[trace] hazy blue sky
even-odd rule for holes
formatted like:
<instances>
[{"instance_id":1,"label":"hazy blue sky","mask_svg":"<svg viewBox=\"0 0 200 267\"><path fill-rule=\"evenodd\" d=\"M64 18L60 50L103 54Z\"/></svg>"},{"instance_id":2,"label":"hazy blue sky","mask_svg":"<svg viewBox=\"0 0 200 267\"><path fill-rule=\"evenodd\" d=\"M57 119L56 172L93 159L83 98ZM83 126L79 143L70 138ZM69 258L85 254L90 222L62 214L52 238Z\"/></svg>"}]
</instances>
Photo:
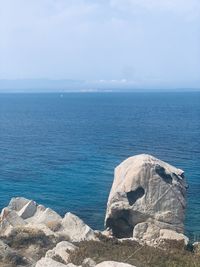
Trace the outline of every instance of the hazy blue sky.
<instances>
[{"instance_id":1,"label":"hazy blue sky","mask_svg":"<svg viewBox=\"0 0 200 267\"><path fill-rule=\"evenodd\" d=\"M200 87L200 0L65 0L0 0L0 79L44 78L57 79L82 79L92 81L124 83L131 83L137 87L157 85L180 87Z\"/></svg>"}]
</instances>

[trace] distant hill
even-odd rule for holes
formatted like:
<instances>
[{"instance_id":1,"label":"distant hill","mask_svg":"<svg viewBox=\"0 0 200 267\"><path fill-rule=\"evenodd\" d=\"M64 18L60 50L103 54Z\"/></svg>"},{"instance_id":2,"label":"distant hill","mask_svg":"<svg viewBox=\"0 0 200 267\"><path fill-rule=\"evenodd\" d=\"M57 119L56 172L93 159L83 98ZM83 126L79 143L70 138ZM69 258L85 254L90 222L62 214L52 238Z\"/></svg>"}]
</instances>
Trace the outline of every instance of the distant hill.
<instances>
[{"instance_id":1,"label":"distant hill","mask_svg":"<svg viewBox=\"0 0 200 267\"><path fill-rule=\"evenodd\" d=\"M173 87L168 84L163 85L153 84L148 86L143 83L137 83L129 81L123 80L109 80L93 81L89 82L84 80L62 79L63 80L39 79L15 79L17 80L0 79L0 93L20 92L24 93L43 92L43 93L48 92L105 92L130 92L135 91L133 92L156 91L173 91L177 92L186 91L199 91L200 89L195 87L193 88L187 87L183 88L179 88Z\"/></svg>"},{"instance_id":2,"label":"distant hill","mask_svg":"<svg viewBox=\"0 0 200 267\"><path fill-rule=\"evenodd\" d=\"M66 91L75 90L79 90L82 86L83 88L85 83L84 81L76 80L60 80L40 79L29 79L9 80L3 79L5 80L0 80L0 91L3 92L13 91L22 92L31 92L36 91L40 92L40 91L44 92L49 91L63 91L68 90Z\"/></svg>"}]
</instances>

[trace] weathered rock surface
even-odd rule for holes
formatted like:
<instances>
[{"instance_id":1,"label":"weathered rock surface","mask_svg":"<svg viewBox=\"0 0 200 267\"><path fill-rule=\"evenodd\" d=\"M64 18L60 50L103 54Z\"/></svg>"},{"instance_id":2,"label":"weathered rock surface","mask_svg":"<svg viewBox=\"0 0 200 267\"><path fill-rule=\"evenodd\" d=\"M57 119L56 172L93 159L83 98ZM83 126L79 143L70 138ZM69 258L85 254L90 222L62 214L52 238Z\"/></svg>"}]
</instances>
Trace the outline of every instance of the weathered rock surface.
<instances>
[{"instance_id":1,"label":"weathered rock surface","mask_svg":"<svg viewBox=\"0 0 200 267\"><path fill-rule=\"evenodd\" d=\"M179 241L183 241L186 246L189 242L189 238L184 235L185 234L178 233L172 230L165 229L161 229L160 232L160 234L159 239L162 240L170 240Z\"/></svg>"},{"instance_id":2,"label":"weathered rock surface","mask_svg":"<svg viewBox=\"0 0 200 267\"><path fill-rule=\"evenodd\" d=\"M17 214L17 212L8 208L4 208L1 213L0 218L0 235L7 235L16 227L18 227L25 226L26 222Z\"/></svg>"},{"instance_id":3,"label":"weathered rock surface","mask_svg":"<svg viewBox=\"0 0 200 267\"><path fill-rule=\"evenodd\" d=\"M70 263L66 265L59 262L55 261L50 258L46 258L46 257L38 261L35 267L80 267L82 266L77 266L71 263ZM98 264L94 267L136 267L134 266L129 264L117 262L111 261L105 261L103 262Z\"/></svg>"},{"instance_id":4,"label":"weathered rock surface","mask_svg":"<svg viewBox=\"0 0 200 267\"><path fill-rule=\"evenodd\" d=\"M69 212L68 212L62 220L61 222L61 226L58 232L60 234L62 234L68 236L70 241L75 242L79 242L85 240L95 240L96 238L95 232L78 217L75 215Z\"/></svg>"},{"instance_id":5,"label":"weathered rock surface","mask_svg":"<svg viewBox=\"0 0 200 267\"><path fill-rule=\"evenodd\" d=\"M97 265L95 266L97 267L136 267L134 266L129 264L117 262L111 261L106 261L101 263Z\"/></svg>"},{"instance_id":6,"label":"weathered rock surface","mask_svg":"<svg viewBox=\"0 0 200 267\"><path fill-rule=\"evenodd\" d=\"M78 242L80 241L97 239L94 231L79 218L71 213L67 213L64 218L51 209L38 204L34 201L19 197L11 199L11 200L8 206L2 210L0 217L0 237L7 242L3 248L3 242L0 246L2 249L2 260L6 261L8 255L17 261L22 261L23 257L26 261L26 262L34 266L39 259L46 254L46 256L38 266L44 263L44 266L55 266L50 264L57 258L66 265L68 263L69 253L77 247L66 241ZM18 255L18 250L23 256Z\"/></svg>"},{"instance_id":7,"label":"weathered rock surface","mask_svg":"<svg viewBox=\"0 0 200 267\"><path fill-rule=\"evenodd\" d=\"M47 251L45 258L46 257L53 259L57 258L59 257L62 261L62 262L67 264L69 259L70 252L75 250L77 247L69 242L65 241L61 241L63 242L58 243L54 249Z\"/></svg>"},{"instance_id":8,"label":"weathered rock surface","mask_svg":"<svg viewBox=\"0 0 200 267\"><path fill-rule=\"evenodd\" d=\"M179 233L183 233L183 225L186 203L186 190L187 186L185 180L183 171L172 166L150 155L143 154L128 158L115 169L115 175L108 201L105 222L106 227L112 230L113 235L120 238L133 237L139 240L149 240L156 239L161 237L174 238L176 235L167 234L161 231L163 229L171 230Z\"/></svg>"},{"instance_id":9,"label":"weathered rock surface","mask_svg":"<svg viewBox=\"0 0 200 267\"><path fill-rule=\"evenodd\" d=\"M58 262L50 258L43 258L37 262L35 267L78 267L72 264L68 264L66 265Z\"/></svg>"},{"instance_id":10,"label":"weathered rock surface","mask_svg":"<svg viewBox=\"0 0 200 267\"><path fill-rule=\"evenodd\" d=\"M200 255L200 242L194 242L193 244L193 248L194 252L196 255Z\"/></svg>"},{"instance_id":11,"label":"weathered rock surface","mask_svg":"<svg viewBox=\"0 0 200 267\"><path fill-rule=\"evenodd\" d=\"M61 216L51 209L47 208L42 205L38 205L35 201L29 200L22 197L15 197L17 198L12 198L8 206L9 209L12 210L16 211L17 214L23 219L27 222L36 223L34 224L40 223L49 224L47 223L57 222L61 220Z\"/></svg>"},{"instance_id":12,"label":"weathered rock surface","mask_svg":"<svg viewBox=\"0 0 200 267\"><path fill-rule=\"evenodd\" d=\"M67 213L63 219L61 216L51 209L38 204L34 201L19 197L15 198L12 198L7 208L4 208L0 216L0 235L5 236L9 234L14 228L19 227L36 228L34 229L42 230L47 236L53 235L57 237L62 236L66 236L70 241L77 242L85 240L90 240L95 239L95 232L79 218L71 213Z\"/></svg>"},{"instance_id":13,"label":"weathered rock surface","mask_svg":"<svg viewBox=\"0 0 200 267\"><path fill-rule=\"evenodd\" d=\"M148 245L158 246L168 240L175 241L179 241L186 245L189 243L189 240L184 234L176 232L177 231L166 229L162 229L160 228L160 224L154 221L155 222L148 222L140 223L135 226L133 234L134 238L135 239L140 243L145 243Z\"/></svg>"},{"instance_id":14,"label":"weathered rock surface","mask_svg":"<svg viewBox=\"0 0 200 267\"><path fill-rule=\"evenodd\" d=\"M35 201L30 200L27 204L18 211L18 215L23 219L27 219L33 216L34 216L35 213L37 209L37 205Z\"/></svg>"},{"instance_id":15,"label":"weathered rock surface","mask_svg":"<svg viewBox=\"0 0 200 267\"><path fill-rule=\"evenodd\" d=\"M9 206L8 204L8 208L12 210L19 211L24 207L26 206L26 205L30 200L23 197L15 197L17 198L12 198L10 201Z\"/></svg>"},{"instance_id":16,"label":"weathered rock surface","mask_svg":"<svg viewBox=\"0 0 200 267\"><path fill-rule=\"evenodd\" d=\"M86 258L82 263L82 267L95 267L96 265L95 261L90 258Z\"/></svg>"}]
</instances>

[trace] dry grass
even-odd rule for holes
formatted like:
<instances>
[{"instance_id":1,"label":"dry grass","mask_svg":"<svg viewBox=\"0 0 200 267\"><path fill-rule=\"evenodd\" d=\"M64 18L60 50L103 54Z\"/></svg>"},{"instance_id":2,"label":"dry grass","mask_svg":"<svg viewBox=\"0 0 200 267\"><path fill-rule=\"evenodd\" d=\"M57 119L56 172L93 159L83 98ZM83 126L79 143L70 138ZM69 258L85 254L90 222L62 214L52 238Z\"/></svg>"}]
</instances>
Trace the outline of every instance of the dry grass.
<instances>
[{"instance_id":1,"label":"dry grass","mask_svg":"<svg viewBox=\"0 0 200 267\"><path fill-rule=\"evenodd\" d=\"M48 228L54 232L58 231L61 227L61 223L59 222L51 221L53 222L49 222L46 224Z\"/></svg>"},{"instance_id":2,"label":"dry grass","mask_svg":"<svg viewBox=\"0 0 200 267\"><path fill-rule=\"evenodd\" d=\"M136 242L128 240L122 242L115 238L111 239L101 235L99 235L100 241L85 241L75 244L80 248L70 253L70 261L76 265L81 265L85 258L90 258L99 263L103 261L111 260L121 262L125 262L140 267L200 267L200 256L192 252L192 248L186 249L183 245L183 243L177 242L169 242L165 244L165 250L160 248L155 248L147 246L142 246ZM53 248L60 241L53 236L46 236L42 231L38 230L24 228L20 228L13 231L4 241L6 243L17 253L11 253L5 258L0 260L0 267L9 267L21 265L27 266L23 256L28 255L35 260L37 260L45 255L46 251ZM62 258L56 257L55 260L62 262Z\"/></svg>"},{"instance_id":3,"label":"dry grass","mask_svg":"<svg viewBox=\"0 0 200 267\"><path fill-rule=\"evenodd\" d=\"M15 253L9 254L7 258L0 259L0 267L7 266L11 267L12 266L19 266L17 265L27 266L27 261L23 257L27 257L32 260L36 261L43 257L47 251L55 247L57 243L67 239L61 238L56 238L53 236L46 236L44 232L40 230L31 228L15 228L8 237L2 238L4 237L1 238L3 242L7 244Z\"/></svg>"},{"instance_id":4,"label":"dry grass","mask_svg":"<svg viewBox=\"0 0 200 267\"><path fill-rule=\"evenodd\" d=\"M13 267L21 265L22 266L27 264L27 262L24 258L24 257L18 254L13 252L14 253L10 253L6 255L6 256L2 258L0 256L0 267Z\"/></svg>"},{"instance_id":5,"label":"dry grass","mask_svg":"<svg viewBox=\"0 0 200 267\"><path fill-rule=\"evenodd\" d=\"M70 258L73 263L77 265L81 264L85 258L91 258L98 263L103 261L114 260L112 261L125 262L134 265L138 267L200 267L200 257L191 252L186 249L179 243L175 242L171 242L166 246L166 250L151 247L147 246L142 246L137 243L133 241L125 241L121 242L116 239L110 239L104 238L101 242L95 241L85 241L78 244L79 249L71 253Z\"/></svg>"}]
</instances>

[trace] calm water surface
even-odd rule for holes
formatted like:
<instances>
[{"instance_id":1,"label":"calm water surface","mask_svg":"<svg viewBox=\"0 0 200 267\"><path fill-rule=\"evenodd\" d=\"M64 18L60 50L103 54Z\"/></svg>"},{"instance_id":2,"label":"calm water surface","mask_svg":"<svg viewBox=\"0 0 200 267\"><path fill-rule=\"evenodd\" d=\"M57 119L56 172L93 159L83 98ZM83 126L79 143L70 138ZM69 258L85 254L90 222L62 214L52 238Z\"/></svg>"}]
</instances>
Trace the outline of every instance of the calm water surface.
<instances>
[{"instance_id":1,"label":"calm water surface","mask_svg":"<svg viewBox=\"0 0 200 267\"><path fill-rule=\"evenodd\" d=\"M54 209L62 215L69 211L76 213L94 228L103 228L103 223L107 199L113 179L113 173L114 167L127 157L141 153L149 153L176 166L185 170L189 185L187 214L185 223L186 231L191 237L200 238L200 144L199 140L200 134L200 93L122 93L66 94L62 97L58 94L0 94L0 208L5 207L12 196L24 196Z\"/></svg>"}]
</instances>

